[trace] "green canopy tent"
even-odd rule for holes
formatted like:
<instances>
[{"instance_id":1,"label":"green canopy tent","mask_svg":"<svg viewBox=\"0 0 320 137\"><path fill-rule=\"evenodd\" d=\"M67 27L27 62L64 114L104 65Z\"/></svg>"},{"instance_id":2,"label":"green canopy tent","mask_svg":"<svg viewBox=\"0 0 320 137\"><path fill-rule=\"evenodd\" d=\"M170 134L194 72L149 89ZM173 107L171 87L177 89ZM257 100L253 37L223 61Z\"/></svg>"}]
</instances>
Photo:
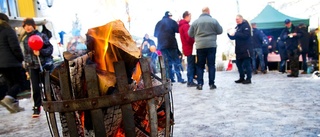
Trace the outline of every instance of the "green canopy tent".
<instances>
[{"instance_id":1,"label":"green canopy tent","mask_svg":"<svg viewBox=\"0 0 320 137\"><path fill-rule=\"evenodd\" d=\"M296 26L300 24L300 23L304 23L307 26L309 26L309 19L304 19L292 17L286 15L280 12L274 8L270 5L268 5L258 14L259 15L250 21L256 23L258 28L261 29L271 29L280 28L284 28L284 23L285 19L290 19L292 23Z\"/></svg>"},{"instance_id":2,"label":"green canopy tent","mask_svg":"<svg viewBox=\"0 0 320 137\"><path fill-rule=\"evenodd\" d=\"M250 21L251 23L255 23L257 24L257 28L262 29L265 34L269 36L270 35L274 37L275 38L279 37L279 36L285 25L284 21L287 19L290 19L293 24L293 25L297 26L301 23L303 23L307 26L309 26L309 19L304 19L292 17L284 14L280 12L271 6L271 5L267 5L255 18Z\"/></svg>"},{"instance_id":3,"label":"green canopy tent","mask_svg":"<svg viewBox=\"0 0 320 137\"><path fill-rule=\"evenodd\" d=\"M287 19L290 19L294 26L297 26L302 23L306 25L307 26L309 26L309 19L304 19L292 17L284 14L280 12L274 8L270 5L267 5L255 18L250 21L251 23L255 23L257 24L257 28L261 30L268 36L273 36L273 43L276 44L276 42L275 42L280 35L282 31L285 27L285 23L283 22ZM269 62L268 65L269 69L277 69L277 65L278 63L273 62Z\"/></svg>"}]
</instances>

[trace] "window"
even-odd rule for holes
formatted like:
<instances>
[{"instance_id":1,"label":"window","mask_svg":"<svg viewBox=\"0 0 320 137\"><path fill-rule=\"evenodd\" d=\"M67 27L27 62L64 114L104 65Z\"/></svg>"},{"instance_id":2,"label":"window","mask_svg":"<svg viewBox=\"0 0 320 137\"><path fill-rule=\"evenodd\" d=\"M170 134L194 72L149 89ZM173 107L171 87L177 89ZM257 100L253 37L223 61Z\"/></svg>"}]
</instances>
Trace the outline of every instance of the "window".
<instances>
[{"instance_id":1,"label":"window","mask_svg":"<svg viewBox=\"0 0 320 137\"><path fill-rule=\"evenodd\" d=\"M17 17L18 17L18 13L17 9L16 0L0 0L0 12L7 14L8 16Z\"/></svg>"}]
</instances>

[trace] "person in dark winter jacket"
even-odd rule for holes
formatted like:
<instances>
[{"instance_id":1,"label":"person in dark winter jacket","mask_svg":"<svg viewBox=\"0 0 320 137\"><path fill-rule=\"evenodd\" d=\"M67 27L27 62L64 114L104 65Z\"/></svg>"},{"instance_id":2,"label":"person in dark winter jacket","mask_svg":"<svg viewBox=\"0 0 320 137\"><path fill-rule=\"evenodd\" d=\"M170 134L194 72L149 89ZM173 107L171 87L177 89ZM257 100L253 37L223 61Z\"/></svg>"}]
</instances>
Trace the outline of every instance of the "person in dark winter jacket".
<instances>
[{"instance_id":1,"label":"person in dark winter jacket","mask_svg":"<svg viewBox=\"0 0 320 137\"><path fill-rule=\"evenodd\" d=\"M208 70L208 75L209 79L208 83L211 90L215 89L217 88L215 84L215 76L216 70L215 66L216 60L217 42L217 35L218 35L222 34L223 30L223 29L217 20L210 15L210 10L207 6L202 9L202 13L198 19L193 22L188 31L189 36L194 38L196 43L197 61L197 80L198 84L197 89L202 91L202 87L204 83L203 76L204 74L205 64L207 64Z\"/></svg>"},{"instance_id":2,"label":"person in dark winter jacket","mask_svg":"<svg viewBox=\"0 0 320 137\"><path fill-rule=\"evenodd\" d=\"M40 74L40 72L44 70L51 71L51 70L53 66L53 59L52 55L53 51L53 47L48 38L45 34L39 32L36 28L34 20L31 18L26 18L23 22L23 27L25 31L25 33L22 37L21 41L21 46L24 54L25 68L27 69L30 76L31 83L34 103L33 110L34 111L32 117L34 118L39 117L40 111L40 106L42 105L41 100L41 89L39 85L41 85L39 83L43 82L43 78ZM39 51L33 50L29 47L28 42L29 38L34 35L40 35L43 41L43 45L41 49ZM38 57L40 58L40 62L38 61Z\"/></svg>"},{"instance_id":3,"label":"person in dark winter jacket","mask_svg":"<svg viewBox=\"0 0 320 137\"><path fill-rule=\"evenodd\" d=\"M177 41L175 35L175 33L179 33L178 28L178 23L172 19L172 14L168 11L166 11L164 17L156 24L154 32L154 36L157 37L158 44L157 49L161 51L161 53L163 56L164 60L168 62L167 64L166 62L166 68L168 77L170 78L172 82L175 82L174 75L175 73L176 75L179 83L186 83L186 81L182 78L179 66L180 62L178 52L178 46Z\"/></svg>"},{"instance_id":4,"label":"person in dark winter jacket","mask_svg":"<svg viewBox=\"0 0 320 137\"><path fill-rule=\"evenodd\" d=\"M7 15L3 13L0 13L0 68L0 72L4 77L7 83L8 87L7 95L0 101L0 104L6 108L12 113L16 113L25 109L19 106L19 102L17 99L17 94L22 91L21 90L23 85L22 73L22 61L24 60L23 56L16 33L11 27L8 23L9 19Z\"/></svg>"},{"instance_id":5,"label":"person in dark winter jacket","mask_svg":"<svg viewBox=\"0 0 320 137\"><path fill-rule=\"evenodd\" d=\"M265 70L269 69L268 68L268 59L269 49L268 48L272 46L269 46L270 42L268 38L269 37L264 34L263 39L262 50L265 66Z\"/></svg>"},{"instance_id":6,"label":"person in dark winter jacket","mask_svg":"<svg viewBox=\"0 0 320 137\"><path fill-rule=\"evenodd\" d=\"M264 35L262 31L258 29L257 28L256 23L251 23L253 32L252 40L253 44L253 49L252 62L253 70L254 74L257 74L257 63L256 61L257 57L258 57L260 65L261 71L264 75L267 71L265 69L265 65L263 52L262 47L263 43L263 39Z\"/></svg>"},{"instance_id":7,"label":"person in dark winter jacket","mask_svg":"<svg viewBox=\"0 0 320 137\"><path fill-rule=\"evenodd\" d=\"M191 19L191 13L187 11L185 11L182 16L183 18L183 19L179 21L179 29L180 37L182 45L182 50L183 54L187 57L187 87L193 87L197 85L197 84L193 82L194 75L195 75L194 73L196 69L196 64L195 60L196 56L194 55L192 55L193 50L194 38L192 38L188 35L188 31L190 27L189 23Z\"/></svg>"},{"instance_id":8,"label":"person in dark winter jacket","mask_svg":"<svg viewBox=\"0 0 320 137\"><path fill-rule=\"evenodd\" d=\"M291 74L287 75L289 77L298 77L299 73L299 55L298 46L299 38L302 37L303 34L301 32L299 28L294 26L289 19L286 19L285 22L285 26L286 26L283 30L280 35L280 39L284 41L286 46L288 56L290 64Z\"/></svg>"},{"instance_id":9,"label":"person in dark winter jacket","mask_svg":"<svg viewBox=\"0 0 320 137\"><path fill-rule=\"evenodd\" d=\"M303 72L300 73L303 74L307 74L307 67L308 69L307 62L307 55L309 51L309 41L310 37L308 31L308 30L305 24L301 23L302 24L298 24L300 25L298 26L302 34L302 36L299 40L299 45L301 46L300 49L301 50L300 53L302 57L302 64Z\"/></svg>"},{"instance_id":10,"label":"person in dark winter jacket","mask_svg":"<svg viewBox=\"0 0 320 137\"><path fill-rule=\"evenodd\" d=\"M309 50L308 57L312 60L318 60L319 52L319 47L318 43L319 43L317 35L319 31L317 27L315 30L310 32Z\"/></svg>"},{"instance_id":11,"label":"person in dark winter jacket","mask_svg":"<svg viewBox=\"0 0 320 137\"><path fill-rule=\"evenodd\" d=\"M280 60L279 72L284 73L286 72L286 63L288 59L287 53L284 41L279 38L277 42L277 49L280 56L280 58L281 62Z\"/></svg>"},{"instance_id":12,"label":"person in dark winter jacket","mask_svg":"<svg viewBox=\"0 0 320 137\"><path fill-rule=\"evenodd\" d=\"M252 37L252 33L250 25L241 15L237 15L236 18L237 27L235 32L228 32L228 36L231 40L235 40L236 45L235 43L236 64L238 69L240 79L236 80L235 83L251 84L252 73L251 58L253 54L253 47L251 37ZM246 72L246 78L245 80L245 75L244 68Z\"/></svg>"}]
</instances>

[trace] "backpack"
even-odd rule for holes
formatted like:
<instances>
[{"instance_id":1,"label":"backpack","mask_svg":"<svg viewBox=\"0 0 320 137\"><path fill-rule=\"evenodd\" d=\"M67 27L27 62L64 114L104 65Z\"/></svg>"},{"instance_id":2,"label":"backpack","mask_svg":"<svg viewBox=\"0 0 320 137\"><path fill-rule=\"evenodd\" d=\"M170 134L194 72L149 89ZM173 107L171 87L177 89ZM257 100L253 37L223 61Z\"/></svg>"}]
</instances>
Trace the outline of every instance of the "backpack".
<instances>
[{"instance_id":1,"label":"backpack","mask_svg":"<svg viewBox=\"0 0 320 137\"><path fill-rule=\"evenodd\" d=\"M42 25L43 28L41 33L46 34L46 35L48 38L49 40L52 36L52 32L51 31L47 29L45 25Z\"/></svg>"}]
</instances>

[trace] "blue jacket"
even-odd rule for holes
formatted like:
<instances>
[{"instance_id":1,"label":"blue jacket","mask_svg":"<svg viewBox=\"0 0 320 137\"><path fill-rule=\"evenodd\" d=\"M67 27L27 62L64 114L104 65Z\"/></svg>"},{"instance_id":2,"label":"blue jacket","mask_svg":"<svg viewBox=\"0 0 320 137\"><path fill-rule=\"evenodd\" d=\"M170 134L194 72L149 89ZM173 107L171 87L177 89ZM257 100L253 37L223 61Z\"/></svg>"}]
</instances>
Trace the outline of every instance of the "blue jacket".
<instances>
[{"instance_id":1,"label":"blue jacket","mask_svg":"<svg viewBox=\"0 0 320 137\"><path fill-rule=\"evenodd\" d=\"M288 58L286 48L284 42L285 41L279 40L277 42L277 46L278 52L280 56L281 60L287 60Z\"/></svg>"},{"instance_id":2,"label":"blue jacket","mask_svg":"<svg viewBox=\"0 0 320 137\"><path fill-rule=\"evenodd\" d=\"M227 33L228 37L232 40L235 40L236 45L235 48L236 59L242 59L247 58L252 56L253 52L253 46L251 38L251 28L248 22L244 20L242 23L237 25L235 34L232 36L228 34Z\"/></svg>"},{"instance_id":3,"label":"blue jacket","mask_svg":"<svg viewBox=\"0 0 320 137\"><path fill-rule=\"evenodd\" d=\"M262 31L263 30L256 29L258 28L253 28L253 33L252 40L254 49L255 48L262 48L263 42L264 38L263 40L264 35Z\"/></svg>"},{"instance_id":4,"label":"blue jacket","mask_svg":"<svg viewBox=\"0 0 320 137\"><path fill-rule=\"evenodd\" d=\"M53 63L53 59L52 55L53 51L53 46L49 41L48 37L45 34L41 33L37 30L34 31L30 33L25 33L21 41L23 45L22 48L24 54L24 58L26 65L27 69L28 68L36 69L41 67L40 66L36 56L33 54L33 50L29 47L28 42L29 38L33 35L40 35L43 40L43 46L41 50L40 48L40 54L39 56L41 63L42 66L46 65L46 63Z\"/></svg>"},{"instance_id":5,"label":"blue jacket","mask_svg":"<svg viewBox=\"0 0 320 137\"><path fill-rule=\"evenodd\" d=\"M167 16L165 16L156 24L154 32L154 36L157 37L158 45L157 43L157 48L158 50L167 49L174 49L178 48L177 39L176 41L175 33L179 33L178 27L178 23Z\"/></svg>"}]
</instances>

